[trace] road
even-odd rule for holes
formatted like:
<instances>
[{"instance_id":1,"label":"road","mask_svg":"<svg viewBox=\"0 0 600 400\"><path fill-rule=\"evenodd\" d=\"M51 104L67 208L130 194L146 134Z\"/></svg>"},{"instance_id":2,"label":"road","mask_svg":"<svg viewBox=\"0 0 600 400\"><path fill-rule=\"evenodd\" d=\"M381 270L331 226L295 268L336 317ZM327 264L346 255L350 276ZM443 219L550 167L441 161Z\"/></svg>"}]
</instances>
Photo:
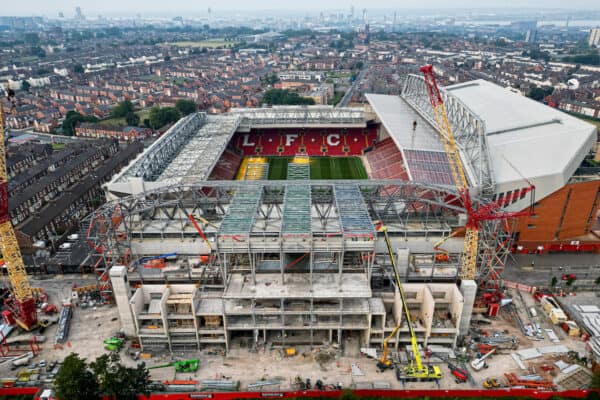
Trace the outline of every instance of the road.
<instances>
[{"instance_id":1,"label":"road","mask_svg":"<svg viewBox=\"0 0 600 400\"><path fill-rule=\"evenodd\" d=\"M534 255L514 255L512 259L507 262L507 265L503 272L503 278L510 281L518 282L534 286L546 286L550 285L552 277L556 277L560 282L562 275L572 273L577 276L578 281L587 280L594 280L600 276L600 257L596 254L566 254Z\"/></svg>"},{"instance_id":2,"label":"road","mask_svg":"<svg viewBox=\"0 0 600 400\"><path fill-rule=\"evenodd\" d=\"M335 107L344 107L348 105L354 93L360 84L360 83L364 78L368 69L368 64L369 63L365 62L362 68L352 85L345 94L341 101Z\"/></svg>"}]
</instances>

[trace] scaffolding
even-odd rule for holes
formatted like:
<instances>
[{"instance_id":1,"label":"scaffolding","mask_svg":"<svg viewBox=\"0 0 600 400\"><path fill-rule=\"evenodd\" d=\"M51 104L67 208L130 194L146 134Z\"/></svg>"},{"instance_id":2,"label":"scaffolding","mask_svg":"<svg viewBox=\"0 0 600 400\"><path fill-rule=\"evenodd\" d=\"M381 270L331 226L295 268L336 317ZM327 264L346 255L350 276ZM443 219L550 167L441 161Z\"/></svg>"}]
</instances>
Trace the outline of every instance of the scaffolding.
<instances>
[{"instance_id":1,"label":"scaffolding","mask_svg":"<svg viewBox=\"0 0 600 400\"><path fill-rule=\"evenodd\" d=\"M311 234L311 193L310 186L305 186L296 186L290 187L285 191L284 200L283 217L281 233L285 235L288 234ZM306 164L288 163L288 180L306 180L310 179L310 165Z\"/></svg>"},{"instance_id":2,"label":"scaffolding","mask_svg":"<svg viewBox=\"0 0 600 400\"><path fill-rule=\"evenodd\" d=\"M254 220L262 193L262 188L259 186L249 186L237 189L229 208L228 212L225 216L220 226L220 233L227 235L243 234L248 235L252 230Z\"/></svg>"},{"instance_id":3,"label":"scaffolding","mask_svg":"<svg viewBox=\"0 0 600 400\"><path fill-rule=\"evenodd\" d=\"M336 185L334 188L337 208L339 213L342 228L344 235L352 235L359 236L368 235L372 237L374 233L373 223L362 195L357 185Z\"/></svg>"}]
</instances>

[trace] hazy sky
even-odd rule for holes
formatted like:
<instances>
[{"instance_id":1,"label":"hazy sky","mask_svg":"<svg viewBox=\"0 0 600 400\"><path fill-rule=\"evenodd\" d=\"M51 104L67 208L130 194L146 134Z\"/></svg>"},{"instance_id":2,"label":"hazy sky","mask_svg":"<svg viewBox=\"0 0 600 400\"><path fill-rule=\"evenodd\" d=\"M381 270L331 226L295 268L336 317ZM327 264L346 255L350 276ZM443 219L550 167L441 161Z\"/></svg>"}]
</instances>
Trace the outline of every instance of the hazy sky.
<instances>
[{"instance_id":1,"label":"hazy sky","mask_svg":"<svg viewBox=\"0 0 600 400\"><path fill-rule=\"evenodd\" d=\"M76 6L80 6L84 14L95 17L99 14L106 15L133 15L139 12L143 16L155 16L164 13L169 15L180 13L194 17L206 15L207 8L211 7L213 11L213 16L218 16L219 10L231 12L237 10L278 10L289 9L312 12L330 9L342 9L349 10L352 4L357 11L363 8L373 9L378 8L396 9L409 8L448 8L452 7L461 8L554 8L572 8L600 9L600 0L439 0L316 0L210 0L206 1L192 0L16 0L3 0L0 15L37 15L56 16L59 11L63 12L66 17L72 17Z\"/></svg>"}]
</instances>

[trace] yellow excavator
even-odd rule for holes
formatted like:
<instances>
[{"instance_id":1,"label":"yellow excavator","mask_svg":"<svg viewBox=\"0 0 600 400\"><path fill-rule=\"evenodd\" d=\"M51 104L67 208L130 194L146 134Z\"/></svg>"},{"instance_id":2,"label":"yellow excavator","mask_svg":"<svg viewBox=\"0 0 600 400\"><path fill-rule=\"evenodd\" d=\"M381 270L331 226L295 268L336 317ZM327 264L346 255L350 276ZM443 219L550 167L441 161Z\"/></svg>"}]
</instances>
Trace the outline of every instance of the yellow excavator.
<instances>
[{"instance_id":1,"label":"yellow excavator","mask_svg":"<svg viewBox=\"0 0 600 400\"><path fill-rule=\"evenodd\" d=\"M396 373L398 379L408 381L432 381L441 379L442 375L440 368L437 366L423 365L420 355L416 335L413 328L409 310L403 288L398 271L396 261L386 227L382 226L379 230L383 232L389 255L394 272L396 283L400 296L411 339L411 343L414 360L411 360L410 364L404 367L398 367ZM381 371L386 369L393 368L393 363L389 356L388 346L389 340L395 336L401 326L399 321L389 336L385 338L383 345L383 353L378 362L378 366Z\"/></svg>"}]
</instances>

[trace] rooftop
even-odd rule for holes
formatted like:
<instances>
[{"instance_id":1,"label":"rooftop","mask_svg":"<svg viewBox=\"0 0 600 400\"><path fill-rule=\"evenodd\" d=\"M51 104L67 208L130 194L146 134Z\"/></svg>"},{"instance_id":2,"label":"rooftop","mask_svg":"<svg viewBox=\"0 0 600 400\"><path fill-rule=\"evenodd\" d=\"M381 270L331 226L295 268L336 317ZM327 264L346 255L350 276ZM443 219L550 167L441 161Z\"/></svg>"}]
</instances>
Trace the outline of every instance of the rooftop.
<instances>
[{"instance_id":1,"label":"rooftop","mask_svg":"<svg viewBox=\"0 0 600 400\"><path fill-rule=\"evenodd\" d=\"M309 297L318 298L371 298L371 289L366 274L356 273L345 273L341 275L341 280L338 284L339 274L323 273L313 273L313 285L310 284L310 274L302 273L286 273L284 284L280 274L256 274L256 285L252 284L250 277L235 273L231 277L223 297L227 299L244 298L278 299L285 298L305 298Z\"/></svg>"}]
</instances>

